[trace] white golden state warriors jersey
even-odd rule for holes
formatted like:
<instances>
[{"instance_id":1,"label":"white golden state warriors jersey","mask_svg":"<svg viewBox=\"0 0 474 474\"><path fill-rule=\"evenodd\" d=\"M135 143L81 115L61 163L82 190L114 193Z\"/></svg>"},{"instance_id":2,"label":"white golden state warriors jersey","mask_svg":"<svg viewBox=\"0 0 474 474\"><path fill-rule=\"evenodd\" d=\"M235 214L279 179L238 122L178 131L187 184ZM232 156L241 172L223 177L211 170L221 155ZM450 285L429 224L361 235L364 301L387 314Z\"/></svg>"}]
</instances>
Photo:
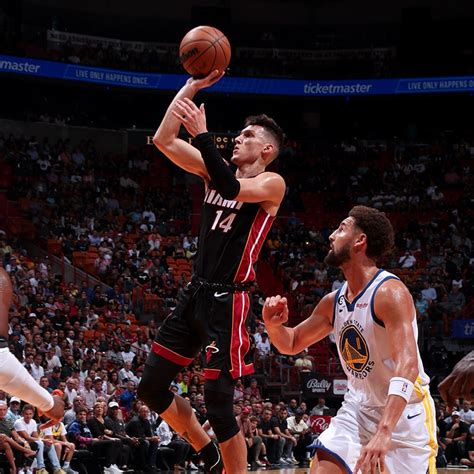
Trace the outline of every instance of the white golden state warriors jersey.
<instances>
[{"instance_id":1,"label":"white golden state warriors jersey","mask_svg":"<svg viewBox=\"0 0 474 474\"><path fill-rule=\"evenodd\" d=\"M348 378L348 391L345 398L353 400L365 407L382 407L386 404L390 378L400 374L394 374L395 363L392 358L385 327L374 311L374 297L379 287L389 279L400 279L387 271L380 269L359 295L350 304L346 299L347 281L336 293L333 319L334 333L342 366ZM424 371L420 355L417 348L419 375L416 381L414 391L409 403L414 403L422 400L428 390L420 388L429 385L429 378ZM415 309L413 312L413 331L417 341L418 333ZM400 345L405 342L399 341Z\"/></svg>"}]
</instances>

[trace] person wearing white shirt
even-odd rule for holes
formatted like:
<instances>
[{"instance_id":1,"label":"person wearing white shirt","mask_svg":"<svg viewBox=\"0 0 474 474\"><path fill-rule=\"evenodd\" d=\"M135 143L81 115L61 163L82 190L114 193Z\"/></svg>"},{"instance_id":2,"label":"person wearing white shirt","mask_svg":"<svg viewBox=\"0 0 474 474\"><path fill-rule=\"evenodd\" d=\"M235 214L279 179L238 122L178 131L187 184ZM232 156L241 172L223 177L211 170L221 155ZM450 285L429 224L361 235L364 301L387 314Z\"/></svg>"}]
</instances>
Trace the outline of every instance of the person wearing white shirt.
<instances>
[{"instance_id":1,"label":"person wearing white shirt","mask_svg":"<svg viewBox=\"0 0 474 474\"><path fill-rule=\"evenodd\" d=\"M142 214L142 218L144 221L147 217L149 223L156 223L156 218L155 213L150 209L146 209Z\"/></svg>"},{"instance_id":2,"label":"person wearing white shirt","mask_svg":"<svg viewBox=\"0 0 474 474\"><path fill-rule=\"evenodd\" d=\"M76 387L76 383L75 379L71 378L68 378L66 382L66 387L64 391L65 396L66 395L69 407L70 406L72 406L73 401L75 397L77 397L78 393L75 387Z\"/></svg>"},{"instance_id":3,"label":"person wearing white shirt","mask_svg":"<svg viewBox=\"0 0 474 474\"><path fill-rule=\"evenodd\" d=\"M126 379L129 381L134 381L132 382L138 383L135 374L132 372L131 367L132 366L131 362L125 362L124 367L119 371L118 376L120 383L122 383Z\"/></svg>"},{"instance_id":4,"label":"person wearing white shirt","mask_svg":"<svg viewBox=\"0 0 474 474\"><path fill-rule=\"evenodd\" d=\"M66 474L64 470L62 470L55 450L52 445L52 442L40 439L37 430L37 423L33 420L34 410L33 405L24 405L22 412L23 417L15 421L14 428L20 436L32 445L33 449L37 450L36 459L38 468L36 472L38 474L49 474L45 467L44 456L44 451L47 454L53 468L53 474Z\"/></svg>"},{"instance_id":5,"label":"person wearing white shirt","mask_svg":"<svg viewBox=\"0 0 474 474\"><path fill-rule=\"evenodd\" d=\"M34 361L32 365L31 363L31 375L38 384L42 376L44 376L44 369L41 364L43 363L43 358L41 354L36 354L34 358Z\"/></svg>"},{"instance_id":6,"label":"person wearing white shirt","mask_svg":"<svg viewBox=\"0 0 474 474\"><path fill-rule=\"evenodd\" d=\"M410 251L406 251L404 255L400 257L398 264L399 264L401 268L410 269L408 268L413 268L416 263L416 259L412 254Z\"/></svg>"},{"instance_id":7,"label":"person wearing white shirt","mask_svg":"<svg viewBox=\"0 0 474 474\"><path fill-rule=\"evenodd\" d=\"M171 449L173 452L173 463L175 467L179 469L180 466L182 466L187 458L190 449L190 445L186 442L180 439L174 439L173 441L174 434L167 423L163 419L154 433L160 437L159 447L165 447ZM197 467L193 465L188 465L188 469L197 470Z\"/></svg>"},{"instance_id":8,"label":"person wearing white shirt","mask_svg":"<svg viewBox=\"0 0 474 474\"><path fill-rule=\"evenodd\" d=\"M259 324L257 327L257 331L256 332L253 336L254 338L255 344L257 344L262 341L262 335L265 331L265 327L263 324Z\"/></svg>"},{"instance_id":9,"label":"person wearing white shirt","mask_svg":"<svg viewBox=\"0 0 474 474\"><path fill-rule=\"evenodd\" d=\"M265 357L269 355L271 348L270 342L266 333L262 333L261 336L261 341L256 344L256 348L258 352L261 357Z\"/></svg>"},{"instance_id":10,"label":"person wearing white shirt","mask_svg":"<svg viewBox=\"0 0 474 474\"><path fill-rule=\"evenodd\" d=\"M135 357L135 353L131 351L131 345L130 343L126 343L125 346L124 351L121 352L122 358L125 363L128 362L132 363Z\"/></svg>"},{"instance_id":11,"label":"person wearing white shirt","mask_svg":"<svg viewBox=\"0 0 474 474\"><path fill-rule=\"evenodd\" d=\"M95 392L92 387L93 387L93 382L91 378L92 377L86 377L84 380L84 388L80 391L80 395L83 399L84 403L87 407L88 408L93 408L93 407L97 400L97 397Z\"/></svg>"},{"instance_id":12,"label":"person wearing white shirt","mask_svg":"<svg viewBox=\"0 0 474 474\"><path fill-rule=\"evenodd\" d=\"M437 299L437 293L435 288L431 287L429 282L425 281L424 284L424 288L421 290L422 298L430 302L431 301L436 301Z\"/></svg>"},{"instance_id":13,"label":"person wearing white shirt","mask_svg":"<svg viewBox=\"0 0 474 474\"><path fill-rule=\"evenodd\" d=\"M46 356L47 372L52 372L55 367L60 367L61 369L62 365L59 358L56 354L56 348L52 347L48 349L48 352Z\"/></svg>"},{"instance_id":14,"label":"person wearing white shirt","mask_svg":"<svg viewBox=\"0 0 474 474\"><path fill-rule=\"evenodd\" d=\"M471 409L471 403L468 401L464 401L462 407L459 411L460 415L460 418L465 424L469 426L473 424L474 422L474 410Z\"/></svg>"},{"instance_id":15,"label":"person wearing white shirt","mask_svg":"<svg viewBox=\"0 0 474 474\"><path fill-rule=\"evenodd\" d=\"M287 426L290 433L292 435L297 439L297 444L294 449L294 456L299 463L306 461L306 447L311 443L312 439L311 432L311 428L304 422L303 417L304 411L300 408L295 409L295 415L287 418Z\"/></svg>"}]
</instances>

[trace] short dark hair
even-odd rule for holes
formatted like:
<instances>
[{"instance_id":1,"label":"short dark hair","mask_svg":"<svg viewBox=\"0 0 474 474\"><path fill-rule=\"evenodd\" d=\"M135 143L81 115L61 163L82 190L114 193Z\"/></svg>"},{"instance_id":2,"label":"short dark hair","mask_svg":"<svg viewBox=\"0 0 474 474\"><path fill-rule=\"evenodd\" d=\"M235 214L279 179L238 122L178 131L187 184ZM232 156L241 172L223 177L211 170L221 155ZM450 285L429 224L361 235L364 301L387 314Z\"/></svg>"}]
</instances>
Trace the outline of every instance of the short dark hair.
<instances>
[{"instance_id":1,"label":"short dark hair","mask_svg":"<svg viewBox=\"0 0 474 474\"><path fill-rule=\"evenodd\" d=\"M278 151L282 148L284 140L284 135L283 131L279 125L271 118L265 114L259 114L261 115L250 116L245 119L244 126L247 127L253 125L257 125L262 127L269 133L270 133L275 140L278 148Z\"/></svg>"},{"instance_id":2,"label":"short dark hair","mask_svg":"<svg viewBox=\"0 0 474 474\"><path fill-rule=\"evenodd\" d=\"M349 216L353 218L356 224L367 236L367 244L366 255L375 261L387 254L391 252L394 244L394 231L391 223L385 213L373 208L365 206L355 206L349 211Z\"/></svg>"}]
</instances>

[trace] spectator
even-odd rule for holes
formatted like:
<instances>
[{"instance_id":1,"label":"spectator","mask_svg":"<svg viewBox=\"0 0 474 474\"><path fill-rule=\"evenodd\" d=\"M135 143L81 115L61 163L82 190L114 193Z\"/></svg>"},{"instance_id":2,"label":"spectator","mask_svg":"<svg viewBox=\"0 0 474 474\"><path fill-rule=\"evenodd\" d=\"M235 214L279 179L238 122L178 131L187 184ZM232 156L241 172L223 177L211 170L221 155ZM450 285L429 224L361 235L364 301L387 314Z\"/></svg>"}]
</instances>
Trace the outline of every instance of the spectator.
<instances>
[{"instance_id":1,"label":"spectator","mask_svg":"<svg viewBox=\"0 0 474 474\"><path fill-rule=\"evenodd\" d=\"M251 411L250 407L244 407L241 412L236 418L237 424L244 438L247 448L247 457L249 462L255 462L258 467L259 464L258 459L258 455L261 451L261 447L262 439L258 435L255 439L252 427L251 422L249 418Z\"/></svg>"},{"instance_id":2,"label":"spectator","mask_svg":"<svg viewBox=\"0 0 474 474\"><path fill-rule=\"evenodd\" d=\"M235 383L234 390L234 400L233 398L234 404L240 402L244 400L245 390L244 386L241 379L239 378L238 378Z\"/></svg>"},{"instance_id":3,"label":"spectator","mask_svg":"<svg viewBox=\"0 0 474 474\"><path fill-rule=\"evenodd\" d=\"M71 423L76 420L79 409L85 407L84 400L84 399L81 395L77 395L73 400L71 408L65 412L63 420L65 425L67 426Z\"/></svg>"},{"instance_id":4,"label":"spectator","mask_svg":"<svg viewBox=\"0 0 474 474\"><path fill-rule=\"evenodd\" d=\"M177 437L177 436L171 429L167 423L163 420L160 421L156 429L156 435L160 438L159 447L162 448L168 448L171 452L171 457L168 465L171 470L171 466L173 466L175 470L183 470L185 467L185 462L188 458L191 447L188 442ZM192 470L199 470L191 461L186 468Z\"/></svg>"},{"instance_id":5,"label":"spectator","mask_svg":"<svg viewBox=\"0 0 474 474\"><path fill-rule=\"evenodd\" d=\"M313 415L320 416L324 415L324 410L328 410L329 408L330 407L326 406L326 402L325 398L321 397L319 399L318 397L318 402L312 409L309 415Z\"/></svg>"},{"instance_id":6,"label":"spectator","mask_svg":"<svg viewBox=\"0 0 474 474\"><path fill-rule=\"evenodd\" d=\"M92 378L88 376L84 380L84 387L79 393L83 399L84 403L87 408L92 409L97 400L97 397L96 393L93 388L93 383Z\"/></svg>"},{"instance_id":7,"label":"spectator","mask_svg":"<svg viewBox=\"0 0 474 474\"><path fill-rule=\"evenodd\" d=\"M289 433L294 436L297 442L294 451L294 457L300 465L305 462L309 453L305 447L312 443L311 429L303 420L304 411L299 408L295 410L295 414L287 419L287 422Z\"/></svg>"},{"instance_id":8,"label":"spectator","mask_svg":"<svg viewBox=\"0 0 474 474\"><path fill-rule=\"evenodd\" d=\"M68 438L74 442L76 449L88 449L97 457L100 455L105 457L105 461L104 474L120 474L124 471L120 470L114 462L116 462L119 454L117 451L118 444L111 440L94 438L86 422L87 418L87 408L80 408L77 413L77 418L69 425L68 432Z\"/></svg>"},{"instance_id":9,"label":"spectator","mask_svg":"<svg viewBox=\"0 0 474 474\"><path fill-rule=\"evenodd\" d=\"M309 372L313 371L313 357L309 355L308 350L309 349L304 349L301 353L296 359L294 365L300 373L303 372Z\"/></svg>"},{"instance_id":10,"label":"spectator","mask_svg":"<svg viewBox=\"0 0 474 474\"><path fill-rule=\"evenodd\" d=\"M123 384L125 380L130 381L137 383L137 379L135 375L132 371L132 364L130 361L126 361L124 365L119 371L118 375L119 381L122 385Z\"/></svg>"},{"instance_id":11,"label":"spectator","mask_svg":"<svg viewBox=\"0 0 474 474\"><path fill-rule=\"evenodd\" d=\"M423 285L424 287L421 292L423 299L427 300L429 304L430 303L437 300L437 294L436 289L432 287L429 281L425 281Z\"/></svg>"},{"instance_id":12,"label":"spectator","mask_svg":"<svg viewBox=\"0 0 474 474\"><path fill-rule=\"evenodd\" d=\"M131 344L127 342L124 345L124 349L121 353L122 359L125 363L130 362L128 363L132 364L135 357L135 353L131 351Z\"/></svg>"},{"instance_id":13,"label":"spectator","mask_svg":"<svg viewBox=\"0 0 474 474\"><path fill-rule=\"evenodd\" d=\"M67 398L67 404L72 407L73 400L77 397L78 393L76 389L77 383L75 379L71 377L67 379L66 384L66 388L64 392Z\"/></svg>"},{"instance_id":14,"label":"spectator","mask_svg":"<svg viewBox=\"0 0 474 474\"><path fill-rule=\"evenodd\" d=\"M73 443L67 441L66 434L67 434L64 423L60 422L43 430L43 436L45 440L50 440L53 442L53 446L56 451L58 459L63 460L63 470L68 474L78 474L78 472L71 468L70 463L73 457L75 451L75 447Z\"/></svg>"},{"instance_id":15,"label":"spectator","mask_svg":"<svg viewBox=\"0 0 474 474\"><path fill-rule=\"evenodd\" d=\"M452 422L448 424L445 438L442 439L442 445L448 462L455 463L464 457L464 447L469 429L467 425L460 420L460 413L457 411L453 411L451 415Z\"/></svg>"},{"instance_id":16,"label":"spectator","mask_svg":"<svg viewBox=\"0 0 474 474\"><path fill-rule=\"evenodd\" d=\"M150 410L146 405L142 405L139 409L138 416L134 416L126 425L126 432L130 437L139 439L141 444L143 445L143 449L139 450L141 457L138 462L139 469L151 471L156 464L160 439L159 436L154 436L151 424L148 418L150 414Z\"/></svg>"},{"instance_id":17,"label":"spectator","mask_svg":"<svg viewBox=\"0 0 474 474\"><path fill-rule=\"evenodd\" d=\"M461 410L459 410L460 416L460 420L468 426L471 426L474 422L474 410L472 410L471 406L471 402L464 400L462 406Z\"/></svg>"},{"instance_id":18,"label":"spectator","mask_svg":"<svg viewBox=\"0 0 474 474\"><path fill-rule=\"evenodd\" d=\"M39 385L41 386L50 393L52 392L52 390L49 386L49 380L47 376L43 376L40 378Z\"/></svg>"},{"instance_id":19,"label":"spectator","mask_svg":"<svg viewBox=\"0 0 474 474\"><path fill-rule=\"evenodd\" d=\"M254 397L256 401L261 401L262 399L261 395L260 390L257 384L257 379L253 378L251 378L250 382L250 386L245 389L245 396L250 398Z\"/></svg>"},{"instance_id":20,"label":"spectator","mask_svg":"<svg viewBox=\"0 0 474 474\"><path fill-rule=\"evenodd\" d=\"M23 465L25 457L30 458L34 457L36 455L36 451L32 450L28 442L21 437L14 428L14 422L13 422L7 418L7 406L4 401L0 401L0 438L1 448L5 453L11 469L15 474L17 464L21 466ZM31 459L28 464L28 474L33 474L29 467Z\"/></svg>"},{"instance_id":21,"label":"spectator","mask_svg":"<svg viewBox=\"0 0 474 474\"><path fill-rule=\"evenodd\" d=\"M120 412L119 405L115 400L108 403L108 414L105 419L105 427L112 433L110 436L121 440L123 447L130 451L129 459L133 459L132 453L133 454L138 450L143 448L146 445L140 443L140 439L128 436L125 429L125 425L122 419L118 416Z\"/></svg>"},{"instance_id":22,"label":"spectator","mask_svg":"<svg viewBox=\"0 0 474 474\"><path fill-rule=\"evenodd\" d=\"M42 366L43 362L43 357L41 354L37 353L34 357L33 363L31 365L31 374L34 379L39 383L40 380L43 375L44 377L44 370Z\"/></svg>"},{"instance_id":23,"label":"spectator","mask_svg":"<svg viewBox=\"0 0 474 474\"><path fill-rule=\"evenodd\" d=\"M20 398L15 397L11 397L9 407L7 414L7 418L13 423L17 420L21 418L20 408L21 402Z\"/></svg>"},{"instance_id":24,"label":"spectator","mask_svg":"<svg viewBox=\"0 0 474 474\"><path fill-rule=\"evenodd\" d=\"M34 413L34 408L30 405L26 404L22 410L22 417L15 421L14 426L15 431L36 450L37 474L49 474L45 468L44 453L46 453L53 468L53 474L65 474L65 471L61 467L56 451L53 446L53 442L48 439L40 439L37 429L36 423L33 419Z\"/></svg>"},{"instance_id":25,"label":"spectator","mask_svg":"<svg viewBox=\"0 0 474 474\"><path fill-rule=\"evenodd\" d=\"M275 464L279 463L278 452L280 448L280 436L274 433L273 432L273 428L271 420L272 418L272 409L264 409L258 425L258 435L262 440L265 445L268 459L271 464ZM284 442L282 439L282 445Z\"/></svg>"},{"instance_id":26,"label":"spectator","mask_svg":"<svg viewBox=\"0 0 474 474\"><path fill-rule=\"evenodd\" d=\"M410 269L414 267L416 263L416 259L412 252L407 250L404 255L400 257L398 264L399 264L400 268Z\"/></svg>"},{"instance_id":27,"label":"spectator","mask_svg":"<svg viewBox=\"0 0 474 474\"><path fill-rule=\"evenodd\" d=\"M279 459L279 463L285 465L298 464L298 462L293 455L293 451L297 443L296 438L289 431L287 422L288 412L286 407L281 407L276 416L271 419L273 432L280 437L278 448L279 450L276 457Z\"/></svg>"},{"instance_id":28,"label":"spectator","mask_svg":"<svg viewBox=\"0 0 474 474\"><path fill-rule=\"evenodd\" d=\"M470 468L474 468L474 425L472 425L471 424L469 433L467 438L465 452L465 457L460 460L460 464L466 466Z\"/></svg>"},{"instance_id":29,"label":"spectator","mask_svg":"<svg viewBox=\"0 0 474 474\"><path fill-rule=\"evenodd\" d=\"M128 414L132 411L132 406L137 397L137 391L135 382L131 380L131 381L127 382L127 387L125 391L123 391L119 398L121 406L125 408Z\"/></svg>"},{"instance_id":30,"label":"spectator","mask_svg":"<svg viewBox=\"0 0 474 474\"><path fill-rule=\"evenodd\" d=\"M119 438L114 437L112 431L106 427L104 417L104 404L101 402L96 402L93 408L92 416L87 420L87 424L94 438L112 441L114 445L112 449L114 453L112 460L112 466L120 466L119 469L126 470L129 462L130 454L130 449L128 446L124 446Z\"/></svg>"}]
</instances>

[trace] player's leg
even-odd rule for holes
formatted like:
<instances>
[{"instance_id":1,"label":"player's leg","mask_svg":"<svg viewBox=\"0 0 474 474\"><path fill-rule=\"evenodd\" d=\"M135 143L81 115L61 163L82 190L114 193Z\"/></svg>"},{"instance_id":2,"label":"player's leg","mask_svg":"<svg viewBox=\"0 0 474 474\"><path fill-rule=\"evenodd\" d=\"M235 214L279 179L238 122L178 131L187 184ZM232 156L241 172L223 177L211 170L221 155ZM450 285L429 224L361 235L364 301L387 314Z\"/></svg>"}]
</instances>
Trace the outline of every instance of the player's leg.
<instances>
[{"instance_id":1,"label":"player's leg","mask_svg":"<svg viewBox=\"0 0 474 474\"><path fill-rule=\"evenodd\" d=\"M138 397L148 405L155 411L176 431L193 446L196 451L199 451L210 442L210 438L201 427L189 403L179 396L175 396L169 389L171 382L180 371L186 364L181 365L173 362L155 353L151 353L148 358L145 367L144 373L138 389Z\"/></svg>"},{"instance_id":2,"label":"player's leg","mask_svg":"<svg viewBox=\"0 0 474 474\"><path fill-rule=\"evenodd\" d=\"M351 473L355 466L360 455L363 445L367 443L373 433L367 432L367 427L370 423L366 421L354 401L346 400L336 416L332 418L328 428L315 440L311 446L317 450L311 465L311 473L323 474L330 473L340 474L341 473ZM374 430L377 428L374 424Z\"/></svg>"},{"instance_id":3,"label":"player's leg","mask_svg":"<svg viewBox=\"0 0 474 474\"><path fill-rule=\"evenodd\" d=\"M310 474L346 474L349 472L346 467L342 464L330 454L323 450L318 450L314 458L311 463Z\"/></svg>"},{"instance_id":4,"label":"player's leg","mask_svg":"<svg viewBox=\"0 0 474 474\"><path fill-rule=\"evenodd\" d=\"M392 433L392 439L391 448L387 453L385 457L385 466L389 472L416 472L433 474L436 473L436 457L438 449L436 438L436 428L435 409L433 401L426 388L423 388L424 396L421 402L408 404L402 413Z\"/></svg>"},{"instance_id":5,"label":"player's leg","mask_svg":"<svg viewBox=\"0 0 474 474\"><path fill-rule=\"evenodd\" d=\"M226 474L241 474L247 472L247 447L243 436L238 426L234 414L233 407L234 382L228 372L222 372L217 380L206 380L205 385L205 396L208 419L219 443L221 450Z\"/></svg>"}]
</instances>

